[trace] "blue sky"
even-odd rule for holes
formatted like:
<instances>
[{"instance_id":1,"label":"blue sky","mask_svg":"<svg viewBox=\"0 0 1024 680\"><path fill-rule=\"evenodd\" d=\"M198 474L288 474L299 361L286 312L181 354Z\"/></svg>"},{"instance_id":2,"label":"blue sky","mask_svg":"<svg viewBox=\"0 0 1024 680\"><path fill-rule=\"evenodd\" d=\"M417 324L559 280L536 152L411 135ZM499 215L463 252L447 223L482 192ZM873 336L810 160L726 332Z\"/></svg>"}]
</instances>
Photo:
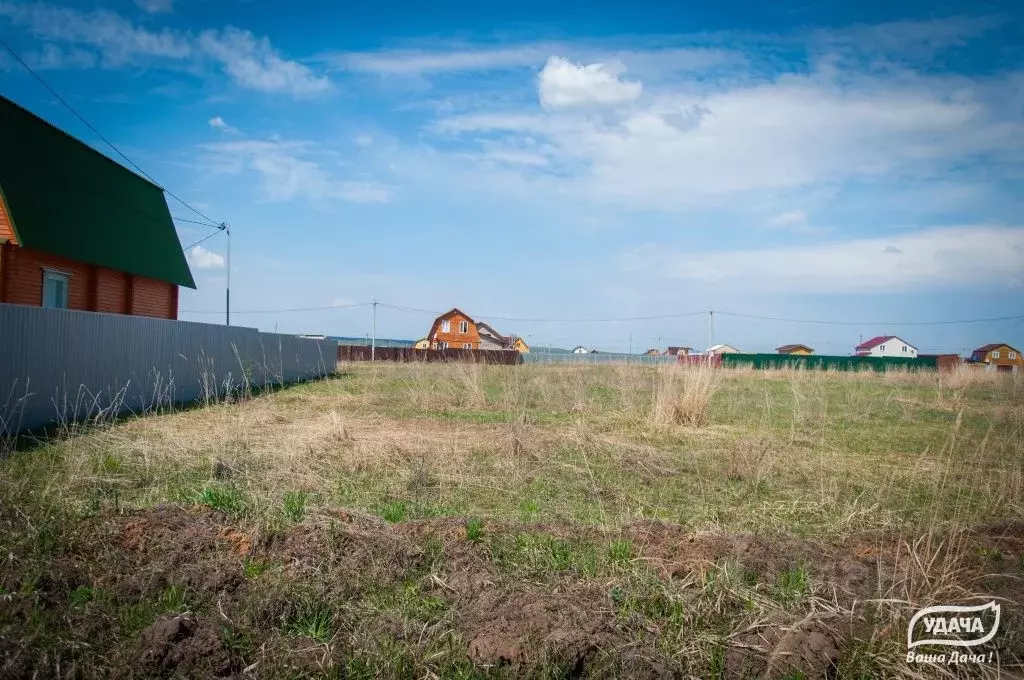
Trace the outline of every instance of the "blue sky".
<instances>
[{"instance_id":1,"label":"blue sky","mask_svg":"<svg viewBox=\"0 0 1024 680\"><path fill-rule=\"evenodd\" d=\"M862 336L896 333L926 351L962 351L994 340L1024 345L1024 322L923 326L899 323L1024 315L1024 14L1011 3L515 3L373 4L215 0L158 0L54 4L0 0L0 33L56 90L163 186L232 228L232 322L273 330L359 336L371 332L368 306L302 312L242 313L380 301L411 309L442 310L456 306L534 344L585 345L614 350L672 344L704 347L708 339L707 315L613 322L508 321L503 319L598 319L719 311L791 319L878 323L827 326L716 315L714 340L754 351L799 341L829 353L847 354ZM222 321L225 242L217 235L189 253L199 290L181 294L182 319ZM1 56L0 87L5 94L95 146L100 141L6 55ZM376 330L383 337L419 338L429 328L430 315L381 307ZM211 231L182 221L179 235L187 246ZM172 200L174 215L197 217Z\"/></svg>"}]
</instances>

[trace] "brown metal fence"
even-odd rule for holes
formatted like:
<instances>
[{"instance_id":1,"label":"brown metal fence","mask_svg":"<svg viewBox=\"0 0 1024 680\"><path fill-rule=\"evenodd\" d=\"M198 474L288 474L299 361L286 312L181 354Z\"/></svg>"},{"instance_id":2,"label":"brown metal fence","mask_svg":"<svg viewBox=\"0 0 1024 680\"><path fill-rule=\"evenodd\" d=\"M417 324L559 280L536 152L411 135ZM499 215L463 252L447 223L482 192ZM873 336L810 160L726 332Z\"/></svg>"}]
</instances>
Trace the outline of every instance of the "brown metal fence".
<instances>
[{"instance_id":1,"label":"brown metal fence","mask_svg":"<svg viewBox=\"0 0 1024 680\"><path fill-rule=\"evenodd\" d=\"M510 350L472 350L458 349L436 350L422 350L411 348L376 348L372 355L375 361L404 363L413 362L460 362L514 365L522 363L522 357L518 352ZM371 348L367 346L339 345L337 351L337 361L342 362L358 362L371 360Z\"/></svg>"}]
</instances>

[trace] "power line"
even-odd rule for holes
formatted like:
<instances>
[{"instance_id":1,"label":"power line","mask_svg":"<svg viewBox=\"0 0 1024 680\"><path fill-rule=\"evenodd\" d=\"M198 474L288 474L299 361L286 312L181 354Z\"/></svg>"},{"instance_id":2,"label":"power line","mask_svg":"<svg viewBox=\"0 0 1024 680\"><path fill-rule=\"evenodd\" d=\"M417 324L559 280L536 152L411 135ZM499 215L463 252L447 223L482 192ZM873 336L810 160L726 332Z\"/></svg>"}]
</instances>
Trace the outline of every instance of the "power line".
<instances>
[{"instance_id":1,"label":"power line","mask_svg":"<svg viewBox=\"0 0 1024 680\"><path fill-rule=\"evenodd\" d=\"M218 227L218 229L212 233L202 238L188 246L183 249L186 251L190 250L193 248L209 239L214 237L221 233L225 229L222 227Z\"/></svg>"},{"instance_id":2,"label":"power line","mask_svg":"<svg viewBox=\"0 0 1024 680\"><path fill-rule=\"evenodd\" d=\"M169 190L163 187L151 176L129 158L79 113L37 73L27 64L9 44L0 37L0 44L46 89L78 119L139 173L187 208L208 221L212 227L220 224L185 201Z\"/></svg>"},{"instance_id":3,"label":"power line","mask_svg":"<svg viewBox=\"0 0 1024 680\"><path fill-rule=\"evenodd\" d=\"M476 318L492 320L524 322L588 323L611 322L621 322L689 317L702 315L708 313L704 311L679 313L645 316L613 318L592 318L588 319L580 318L542 318L512 317L481 314ZM398 306L384 303L378 303L380 306L405 312L430 314L436 316L442 313L435 310L430 310Z\"/></svg>"},{"instance_id":4,"label":"power line","mask_svg":"<svg viewBox=\"0 0 1024 680\"><path fill-rule=\"evenodd\" d=\"M180 222L184 222L194 224L205 226L220 226L218 225L212 225L208 223L175 216L172 215L172 220Z\"/></svg>"},{"instance_id":5,"label":"power line","mask_svg":"<svg viewBox=\"0 0 1024 680\"><path fill-rule=\"evenodd\" d=\"M928 321L836 321L796 319L773 317L726 312L715 310L716 314L741 318L782 322L851 326L858 325L893 326L923 326L964 324L994 322L1024 319L1024 315L960 320Z\"/></svg>"},{"instance_id":6,"label":"power line","mask_svg":"<svg viewBox=\"0 0 1024 680\"><path fill-rule=\"evenodd\" d=\"M238 311L232 310L232 314L272 314L298 312L315 311L342 309L368 306L373 303L368 302L363 303L358 303L342 305L336 305L302 308L283 309L271 310L250 310ZM181 310L181 313L194 314L218 314L223 313L219 310Z\"/></svg>"}]
</instances>

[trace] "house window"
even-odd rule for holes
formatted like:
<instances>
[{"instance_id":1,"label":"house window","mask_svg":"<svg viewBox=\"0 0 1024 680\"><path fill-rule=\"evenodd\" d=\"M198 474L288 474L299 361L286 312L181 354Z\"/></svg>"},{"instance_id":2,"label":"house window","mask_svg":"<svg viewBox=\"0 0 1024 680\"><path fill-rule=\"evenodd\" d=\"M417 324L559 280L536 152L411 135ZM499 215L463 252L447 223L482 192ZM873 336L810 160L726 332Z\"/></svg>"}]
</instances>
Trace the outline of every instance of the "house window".
<instances>
[{"instance_id":1,"label":"house window","mask_svg":"<svg viewBox=\"0 0 1024 680\"><path fill-rule=\"evenodd\" d=\"M1012 360L1016 359L1017 358L1017 354L1013 351L1009 351L1008 354L1008 358Z\"/></svg>"},{"instance_id":2,"label":"house window","mask_svg":"<svg viewBox=\"0 0 1024 680\"><path fill-rule=\"evenodd\" d=\"M68 306L68 275L64 273L48 270L44 270L43 277L42 307L47 308L66 309Z\"/></svg>"},{"instance_id":3,"label":"house window","mask_svg":"<svg viewBox=\"0 0 1024 680\"><path fill-rule=\"evenodd\" d=\"M883 344L879 346L879 349L882 351L886 350L885 349L885 345Z\"/></svg>"},{"instance_id":4,"label":"house window","mask_svg":"<svg viewBox=\"0 0 1024 680\"><path fill-rule=\"evenodd\" d=\"M472 345L469 343L463 343L463 349L470 350L468 349L472 349Z\"/></svg>"},{"instance_id":5,"label":"house window","mask_svg":"<svg viewBox=\"0 0 1024 680\"><path fill-rule=\"evenodd\" d=\"M443 320L441 324L441 328L442 332L450 332L450 320Z\"/></svg>"},{"instance_id":6,"label":"house window","mask_svg":"<svg viewBox=\"0 0 1024 680\"><path fill-rule=\"evenodd\" d=\"M905 346L902 346L902 352L907 352L908 350L907 346L903 345Z\"/></svg>"},{"instance_id":7,"label":"house window","mask_svg":"<svg viewBox=\"0 0 1024 680\"><path fill-rule=\"evenodd\" d=\"M443 350L448 349L448 343L443 341L438 343L438 348Z\"/></svg>"},{"instance_id":8,"label":"house window","mask_svg":"<svg viewBox=\"0 0 1024 680\"><path fill-rule=\"evenodd\" d=\"M468 322L465 320L461 320L459 323L459 333L464 334L468 332Z\"/></svg>"},{"instance_id":9,"label":"house window","mask_svg":"<svg viewBox=\"0 0 1024 680\"><path fill-rule=\"evenodd\" d=\"M999 349L991 352L991 358L995 359L999 359L1000 357L1000 353Z\"/></svg>"}]
</instances>

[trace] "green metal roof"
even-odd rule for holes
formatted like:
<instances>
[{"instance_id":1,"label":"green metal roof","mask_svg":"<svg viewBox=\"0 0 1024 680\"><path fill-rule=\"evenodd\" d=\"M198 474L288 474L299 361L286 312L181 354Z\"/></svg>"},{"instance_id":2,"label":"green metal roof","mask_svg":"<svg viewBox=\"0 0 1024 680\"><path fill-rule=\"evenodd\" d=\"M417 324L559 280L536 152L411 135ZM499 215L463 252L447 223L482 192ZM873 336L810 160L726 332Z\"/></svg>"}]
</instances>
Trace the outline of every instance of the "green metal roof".
<instances>
[{"instance_id":1,"label":"green metal roof","mask_svg":"<svg viewBox=\"0 0 1024 680\"><path fill-rule=\"evenodd\" d=\"M127 169L23 108L0 95L0 194L6 203L17 240L23 246L95 265L192 288L196 287L179 241L161 188Z\"/></svg>"}]
</instances>

